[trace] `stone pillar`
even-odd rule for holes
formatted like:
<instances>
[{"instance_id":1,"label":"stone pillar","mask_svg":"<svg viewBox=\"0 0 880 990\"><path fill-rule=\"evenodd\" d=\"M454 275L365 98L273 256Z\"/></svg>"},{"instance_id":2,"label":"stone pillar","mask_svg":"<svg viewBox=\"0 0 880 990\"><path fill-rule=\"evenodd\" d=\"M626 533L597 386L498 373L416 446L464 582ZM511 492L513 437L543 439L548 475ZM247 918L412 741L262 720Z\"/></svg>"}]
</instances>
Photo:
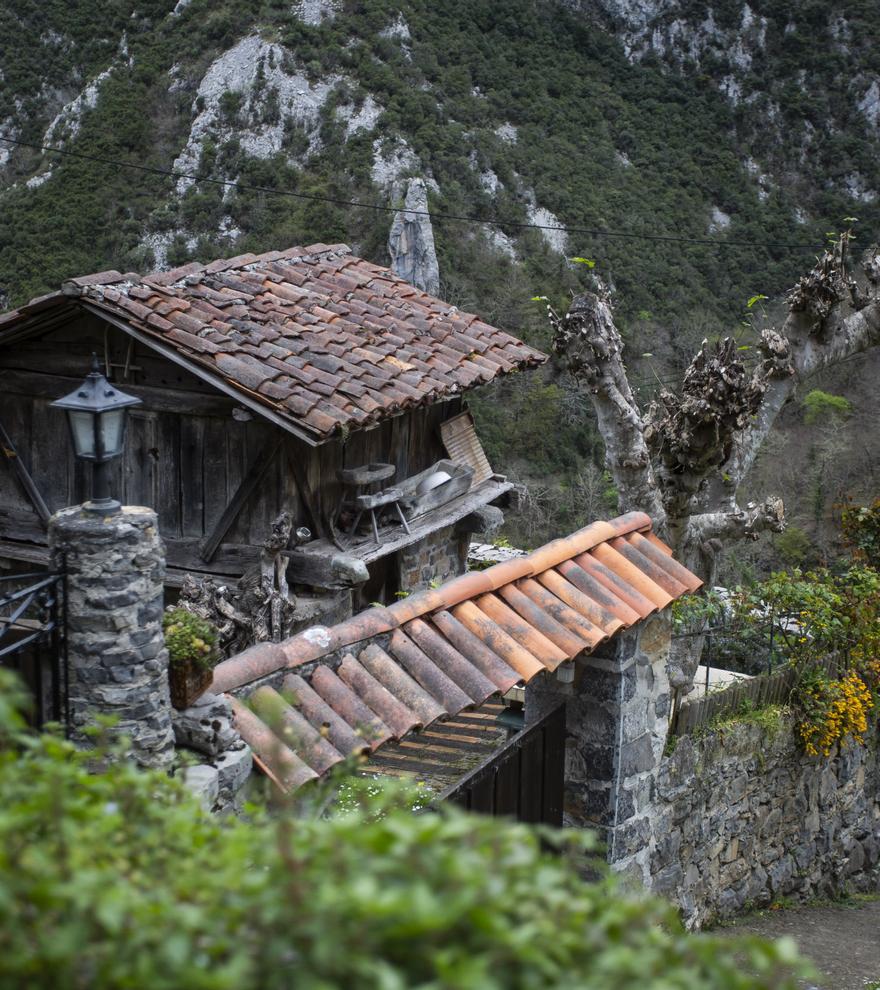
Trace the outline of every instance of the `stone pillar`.
<instances>
[{"instance_id":1,"label":"stone pillar","mask_svg":"<svg viewBox=\"0 0 880 990\"><path fill-rule=\"evenodd\" d=\"M595 829L605 840L609 862L616 868L644 879L651 833L650 814L654 783L665 745L670 708L669 684L666 669L670 637L669 615L662 613L618 635L591 654L576 658L574 683L564 685L556 678L539 678L526 689L526 725L535 720L564 697L566 704L567 730L565 781L565 824Z\"/></svg>"},{"instance_id":2,"label":"stone pillar","mask_svg":"<svg viewBox=\"0 0 880 990\"><path fill-rule=\"evenodd\" d=\"M76 507L62 509L49 522L49 541L54 565L67 568L67 640L72 740L83 746L90 743L84 730L95 723L95 715L113 715L118 720L113 732L131 738L131 755L142 766L163 767L170 765L174 754L167 669L168 657L162 633L164 548L158 533L156 512L146 508L126 506L116 515L104 516Z\"/></svg>"}]
</instances>

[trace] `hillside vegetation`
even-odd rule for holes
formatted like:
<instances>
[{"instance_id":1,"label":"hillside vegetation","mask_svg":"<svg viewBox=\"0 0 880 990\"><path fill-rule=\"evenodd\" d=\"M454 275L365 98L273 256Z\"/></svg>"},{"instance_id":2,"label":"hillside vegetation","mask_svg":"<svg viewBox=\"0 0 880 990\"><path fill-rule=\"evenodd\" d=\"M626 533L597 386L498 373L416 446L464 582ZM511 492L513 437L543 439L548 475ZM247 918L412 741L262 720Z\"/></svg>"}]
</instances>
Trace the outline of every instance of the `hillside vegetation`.
<instances>
[{"instance_id":1,"label":"hillside vegetation","mask_svg":"<svg viewBox=\"0 0 880 990\"><path fill-rule=\"evenodd\" d=\"M103 159L66 158L0 142L0 290L9 306L56 287L62 278L100 269L140 270L301 243L346 241L367 258L384 262L391 215L368 207L399 205L407 176L425 176L436 213L507 221L499 226L437 219L435 229L444 297L543 348L549 341L541 295L559 307L595 273L614 288L618 319L630 343L631 367L647 401L657 381L675 378L698 340L739 330L747 299L759 292L773 299L794 282L844 216L857 216L866 242L877 230L880 99L875 46L880 11L860 0L840 4L723 0L708 7L679 0L640 3L458 0L307 0L236 5L226 0L148 0L135 6L120 0L23 0L0 10L0 33L9 40L0 63L0 136ZM601 445L582 396L552 367L527 382L513 379L474 402L495 466L536 484L534 507L510 534L532 544L607 508L614 497L601 473ZM805 470L818 456L798 414L791 437ZM849 369L846 392L857 420L864 410L858 376ZM847 458L834 472L863 486L864 472ZM795 506L814 538L815 492L812 507ZM529 224L583 228L579 234L519 227ZM819 523L837 495L823 493ZM120 160L157 171L119 167Z\"/></svg>"}]
</instances>

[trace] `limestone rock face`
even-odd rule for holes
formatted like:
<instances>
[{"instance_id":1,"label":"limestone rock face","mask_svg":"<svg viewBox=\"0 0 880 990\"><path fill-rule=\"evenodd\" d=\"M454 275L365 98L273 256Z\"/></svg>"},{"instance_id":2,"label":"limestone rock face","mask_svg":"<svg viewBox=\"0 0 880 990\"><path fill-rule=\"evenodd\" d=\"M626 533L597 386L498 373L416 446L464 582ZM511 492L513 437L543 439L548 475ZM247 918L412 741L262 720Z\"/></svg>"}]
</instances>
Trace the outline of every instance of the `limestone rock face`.
<instances>
[{"instance_id":1,"label":"limestone rock face","mask_svg":"<svg viewBox=\"0 0 880 990\"><path fill-rule=\"evenodd\" d=\"M409 181L405 202L405 209L395 215L389 235L388 248L391 260L391 269L416 287L436 296L440 289L439 268L430 218L426 214L428 209L427 188L423 179L416 178Z\"/></svg>"}]
</instances>

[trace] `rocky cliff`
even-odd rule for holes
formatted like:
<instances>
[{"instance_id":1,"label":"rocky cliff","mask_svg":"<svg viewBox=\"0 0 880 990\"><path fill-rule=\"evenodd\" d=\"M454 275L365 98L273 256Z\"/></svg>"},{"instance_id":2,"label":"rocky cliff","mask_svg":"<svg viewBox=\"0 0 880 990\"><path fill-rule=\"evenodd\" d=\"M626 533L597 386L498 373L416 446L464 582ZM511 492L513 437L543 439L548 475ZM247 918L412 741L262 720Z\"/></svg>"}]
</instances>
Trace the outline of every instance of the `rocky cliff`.
<instances>
[{"instance_id":1,"label":"rocky cliff","mask_svg":"<svg viewBox=\"0 0 880 990\"><path fill-rule=\"evenodd\" d=\"M308 0L255 7L221 0L95 0L87 6L26 0L0 9L0 35L11 41L0 56L0 136L24 144L0 144L0 302L15 303L49 289L68 276L102 269L141 270L297 243L348 241L361 254L408 272L463 308L473 309L542 347L548 337L540 295L561 306L597 272L615 291L618 317L630 339L632 369L648 400L652 381L674 377L695 342L739 327L747 298L759 293L772 297L792 284L844 217L858 216L863 239L874 238L880 218L880 57L871 42L880 27L880 12L855 0L829 7L814 0L725 0L701 6L678 0L511 0L503 5L483 0ZM567 382L551 372L536 388L513 390L482 424L491 455L526 476L565 476L601 499L595 429ZM575 523L576 509L555 489L547 511L560 526ZM435 214L430 228L407 201L407 190ZM473 217L481 222L444 221L439 214ZM50 145L80 158L40 151Z\"/></svg>"}]
</instances>

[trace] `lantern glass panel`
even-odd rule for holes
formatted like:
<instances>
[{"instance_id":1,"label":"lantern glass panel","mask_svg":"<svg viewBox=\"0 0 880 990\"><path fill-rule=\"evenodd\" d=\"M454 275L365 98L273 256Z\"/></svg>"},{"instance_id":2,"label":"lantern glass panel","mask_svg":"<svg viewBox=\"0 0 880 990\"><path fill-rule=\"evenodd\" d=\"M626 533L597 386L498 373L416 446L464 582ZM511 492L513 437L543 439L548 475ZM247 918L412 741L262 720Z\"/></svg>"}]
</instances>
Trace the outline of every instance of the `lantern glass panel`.
<instances>
[{"instance_id":1,"label":"lantern glass panel","mask_svg":"<svg viewBox=\"0 0 880 990\"><path fill-rule=\"evenodd\" d=\"M110 411L104 412L99 415L98 429L100 437L101 455L103 459L111 459L121 454L123 445L125 428L126 408L119 408Z\"/></svg>"},{"instance_id":2,"label":"lantern glass panel","mask_svg":"<svg viewBox=\"0 0 880 990\"><path fill-rule=\"evenodd\" d=\"M72 439L76 456L81 458L92 459L96 458L95 441L94 414L89 411L69 409L67 413L69 421Z\"/></svg>"}]
</instances>

